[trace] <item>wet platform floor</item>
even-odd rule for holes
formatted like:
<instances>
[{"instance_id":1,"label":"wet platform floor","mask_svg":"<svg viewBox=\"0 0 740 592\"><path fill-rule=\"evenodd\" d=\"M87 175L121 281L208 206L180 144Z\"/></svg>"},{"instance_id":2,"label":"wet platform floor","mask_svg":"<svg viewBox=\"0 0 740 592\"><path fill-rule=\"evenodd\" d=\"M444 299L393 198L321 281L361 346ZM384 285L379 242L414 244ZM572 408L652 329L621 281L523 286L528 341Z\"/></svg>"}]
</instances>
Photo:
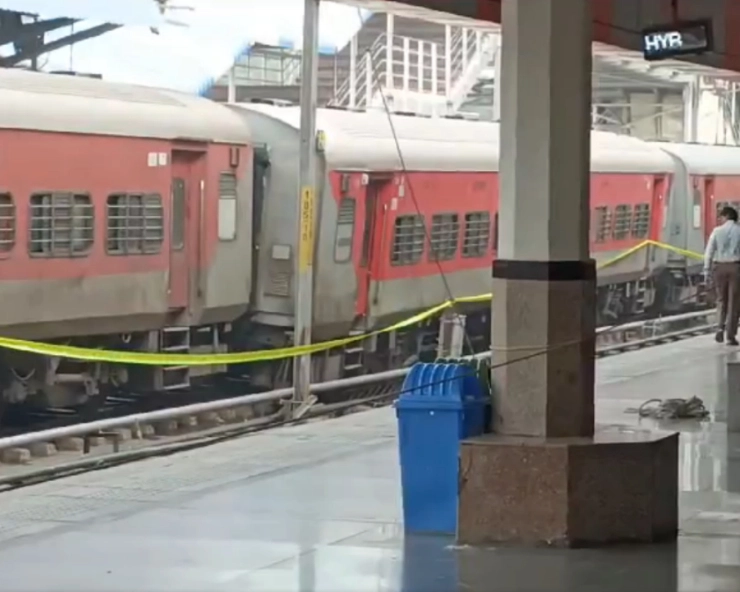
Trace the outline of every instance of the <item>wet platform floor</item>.
<instances>
[{"instance_id":1,"label":"wet platform floor","mask_svg":"<svg viewBox=\"0 0 740 592\"><path fill-rule=\"evenodd\" d=\"M452 541L434 537L404 539L400 522L399 481L393 412L388 409L369 411L342 418L275 430L168 457L161 457L0 494L0 589L16 592L170 592L240 591L269 592L378 592L609 591L622 592L628 586L658 592L740 591L740 435L728 437L725 426L725 359L731 350L703 337L599 360L597 367L597 420L602 423L635 424L637 417L624 411L652 398L701 396L718 421L675 424L681 432L681 535L677 544L588 550L457 549Z\"/></svg>"}]
</instances>

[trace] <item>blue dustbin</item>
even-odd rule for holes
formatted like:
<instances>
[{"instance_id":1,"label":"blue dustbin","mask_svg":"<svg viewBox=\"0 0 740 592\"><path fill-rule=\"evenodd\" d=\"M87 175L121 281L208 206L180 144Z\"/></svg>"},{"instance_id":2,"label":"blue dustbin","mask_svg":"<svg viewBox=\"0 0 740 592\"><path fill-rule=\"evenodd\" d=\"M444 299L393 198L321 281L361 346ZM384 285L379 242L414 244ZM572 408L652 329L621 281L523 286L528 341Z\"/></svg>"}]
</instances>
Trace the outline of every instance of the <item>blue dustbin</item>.
<instances>
[{"instance_id":1,"label":"blue dustbin","mask_svg":"<svg viewBox=\"0 0 740 592\"><path fill-rule=\"evenodd\" d=\"M484 433L489 397L480 381L469 366L462 364L438 363L417 363L411 369L404 382L402 394L395 404L398 426L404 522L406 533L434 533L455 535L457 525L459 450L461 440Z\"/></svg>"}]
</instances>

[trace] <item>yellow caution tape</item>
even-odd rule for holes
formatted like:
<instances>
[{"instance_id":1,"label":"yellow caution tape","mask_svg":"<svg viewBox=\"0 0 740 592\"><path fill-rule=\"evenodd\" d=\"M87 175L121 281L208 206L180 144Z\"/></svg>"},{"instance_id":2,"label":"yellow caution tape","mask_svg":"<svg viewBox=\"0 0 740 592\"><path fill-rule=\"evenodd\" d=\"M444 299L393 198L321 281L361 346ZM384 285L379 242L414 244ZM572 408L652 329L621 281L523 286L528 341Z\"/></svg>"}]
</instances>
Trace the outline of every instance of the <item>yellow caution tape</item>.
<instances>
[{"instance_id":1,"label":"yellow caution tape","mask_svg":"<svg viewBox=\"0 0 740 592\"><path fill-rule=\"evenodd\" d=\"M268 350L215 354L170 354L96 349L46 343L17 339L0 337L0 347L23 352L85 361L155 366L198 366L247 363L283 359L312 354L356 343L377 335L407 328L429 319L458 304L480 303L492 300L492 293L456 298L437 305L425 311L382 329L362 334L304 346L295 346ZM652 246L670 251L680 256L695 259L703 259L702 254L651 240L647 240L613 258L598 265L598 269L604 269L622 261L644 248Z\"/></svg>"}]
</instances>

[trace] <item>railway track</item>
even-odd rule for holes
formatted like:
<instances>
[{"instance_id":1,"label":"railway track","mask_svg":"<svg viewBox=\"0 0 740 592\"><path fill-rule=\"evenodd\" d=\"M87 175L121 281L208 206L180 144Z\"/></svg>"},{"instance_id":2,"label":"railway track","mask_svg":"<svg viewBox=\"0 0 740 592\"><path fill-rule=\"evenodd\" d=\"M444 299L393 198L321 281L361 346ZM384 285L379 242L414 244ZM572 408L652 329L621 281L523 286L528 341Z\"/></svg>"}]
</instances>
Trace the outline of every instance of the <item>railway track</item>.
<instances>
[{"instance_id":1,"label":"railway track","mask_svg":"<svg viewBox=\"0 0 740 592\"><path fill-rule=\"evenodd\" d=\"M0 431L0 488L15 487L58 475L167 452L274 426L286 424L285 404L290 398L291 388L265 393L240 393L238 383L214 401L213 392L188 393L173 407L171 397L147 403L145 412L139 407L132 413L131 401L113 401L105 415L92 421L81 415L46 418L25 428L21 427ZM300 420L338 415L369 407L387 405L398 395L408 369L400 369L313 385L312 392L315 402ZM625 324L618 327L605 327L598 330L596 356L601 358L713 332L712 310ZM478 359L490 358L490 352L483 352L470 357Z\"/></svg>"}]
</instances>

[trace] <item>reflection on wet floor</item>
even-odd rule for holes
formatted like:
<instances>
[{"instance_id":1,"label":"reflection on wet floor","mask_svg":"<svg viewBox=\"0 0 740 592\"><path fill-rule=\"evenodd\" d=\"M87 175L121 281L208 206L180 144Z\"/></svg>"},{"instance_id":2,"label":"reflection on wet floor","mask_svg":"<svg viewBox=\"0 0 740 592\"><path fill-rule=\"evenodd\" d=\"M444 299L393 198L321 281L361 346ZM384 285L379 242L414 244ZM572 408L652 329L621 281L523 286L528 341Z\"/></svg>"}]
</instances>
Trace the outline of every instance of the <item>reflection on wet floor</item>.
<instances>
[{"instance_id":1,"label":"reflection on wet floor","mask_svg":"<svg viewBox=\"0 0 740 592\"><path fill-rule=\"evenodd\" d=\"M541 591L608 592L640 587L651 592L737 592L740 588L740 433L727 434L726 362L728 349L715 345L709 336L604 359L598 363L597 418L600 423L634 424L639 419L623 412L651 398L701 397L717 421L688 421L658 426L681 431L680 477L681 534L676 544L583 550L457 548L450 539L436 537L404 537L400 521L398 468L393 411L379 410L268 433L170 457L71 478L0 496L0 588L20 592L131 592L204 592L451 592Z\"/></svg>"}]
</instances>

